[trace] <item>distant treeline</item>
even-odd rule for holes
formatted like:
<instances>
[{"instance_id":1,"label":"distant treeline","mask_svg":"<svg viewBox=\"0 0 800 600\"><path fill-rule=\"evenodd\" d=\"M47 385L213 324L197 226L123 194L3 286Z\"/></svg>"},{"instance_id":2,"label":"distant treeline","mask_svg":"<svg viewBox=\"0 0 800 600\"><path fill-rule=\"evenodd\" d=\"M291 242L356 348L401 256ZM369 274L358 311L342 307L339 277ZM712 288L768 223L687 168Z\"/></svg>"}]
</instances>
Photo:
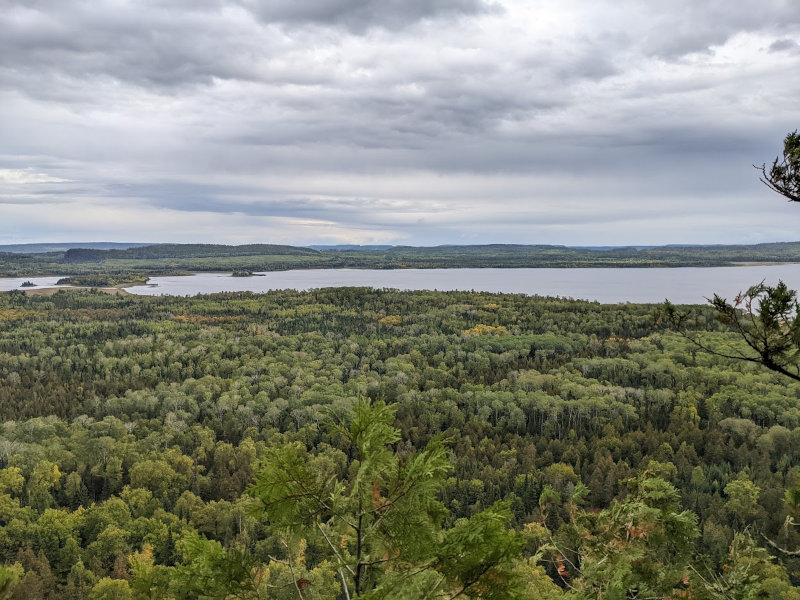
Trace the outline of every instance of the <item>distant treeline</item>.
<instances>
[{"instance_id":1,"label":"distant treeline","mask_svg":"<svg viewBox=\"0 0 800 600\"><path fill-rule=\"evenodd\" d=\"M800 262L800 241L752 245L631 247L611 248L575 248L563 246L496 244L491 245L416 247L409 246L316 249L283 245L257 244L234 246L203 244L161 244L123 249L71 248L66 250L40 253L0 253L0 276L69 275L112 275L116 276L180 274L195 271L247 271L252 272L318 268L362 268L385 269L422 268L532 268L725 266L746 262Z\"/></svg>"},{"instance_id":2,"label":"distant treeline","mask_svg":"<svg viewBox=\"0 0 800 600\"><path fill-rule=\"evenodd\" d=\"M167 258L192 258L246 256L279 255L314 255L318 252L312 249L281 245L261 244L253 244L236 246L203 244L158 244L148 246L123 249L96 249L74 248L67 250L63 256L64 262L97 262L112 259L130 259L141 260Z\"/></svg>"},{"instance_id":3,"label":"distant treeline","mask_svg":"<svg viewBox=\"0 0 800 600\"><path fill-rule=\"evenodd\" d=\"M56 252L64 252L71 248L113 249L126 249L124 248L147 246L152 245L152 243L135 243L113 242L80 242L76 243L62 242L56 243L33 243L11 244L0 244L0 253L21 253L26 254Z\"/></svg>"}]
</instances>

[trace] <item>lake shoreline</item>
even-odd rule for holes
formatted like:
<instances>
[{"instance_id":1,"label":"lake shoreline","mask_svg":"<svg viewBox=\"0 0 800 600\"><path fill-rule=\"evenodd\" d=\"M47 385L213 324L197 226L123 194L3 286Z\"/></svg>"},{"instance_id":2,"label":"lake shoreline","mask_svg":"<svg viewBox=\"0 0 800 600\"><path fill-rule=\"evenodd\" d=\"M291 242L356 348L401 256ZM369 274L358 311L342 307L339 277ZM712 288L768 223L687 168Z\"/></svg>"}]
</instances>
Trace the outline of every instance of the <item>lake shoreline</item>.
<instances>
[{"instance_id":1,"label":"lake shoreline","mask_svg":"<svg viewBox=\"0 0 800 600\"><path fill-rule=\"evenodd\" d=\"M131 296L163 295L190 296L205 294L247 292L256 294L287 289L306 291L323 288L356 287L410 291L470 291L579 299L611 304L622 303L657 304L667 299L676 304L704 304L716 293L731 299L737 294L762 281L773 284L782 279L792 289L800 289L800 263L757 264L737 266L716 267L536 268L510 268L376 269L349 268L327 269L301 269L255 272L253 277L233 277L231 271L201 271L190 274L151 277L140 285L92 286L56 285L60 277L26 278L0 278L0 291L18 290L30 295L50 296L62 289L94 289L109 294ZM30 279L35 287L20 287Z\"/></svg>"},{"instance_id":2,"label":"lake shoreline","mask_svg":"<svg viewBox=\"0 0 800 600\"><path fill-rule=\"evenodd\" d=\"M782 279L793 289L800 288L800 263L730 267L636 268L603 269L589 268L558 269L554 268L528 268L490 269L486 268L369 270L363 269L305 269L264 272L257 278L234 278L222 272L213 273L203 272L191 276L153 277L143 286L132 286L124 289L135 295L167 295L190 296L204 294L245 292L258 293L288 289L307 291L320 288L359 287L408 291L471 291L580 299L605 303L634 303L657 304L667 299L677 304L705 304L715 293L730 298L763 280L770 284Z\"/></svg>"}]
</instances>

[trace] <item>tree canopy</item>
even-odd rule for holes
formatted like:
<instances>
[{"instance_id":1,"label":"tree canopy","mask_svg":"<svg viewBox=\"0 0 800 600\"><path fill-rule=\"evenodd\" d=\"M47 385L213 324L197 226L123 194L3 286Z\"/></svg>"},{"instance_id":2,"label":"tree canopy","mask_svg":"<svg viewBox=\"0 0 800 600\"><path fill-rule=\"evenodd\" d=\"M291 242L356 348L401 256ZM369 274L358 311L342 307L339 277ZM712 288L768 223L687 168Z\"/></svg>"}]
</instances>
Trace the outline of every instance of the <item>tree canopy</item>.
<instances>
[{"instance_id":1,"label":"tree canopy","mask_svg":"<svg viewBox=\"0 0 800 600\"><path fill-rule=\"evenodd\" d=\"M656 596L790 600L800 565L799 547L800 383L750 362L699 351L681 335L655 327L652 305L613 305L503 294L341 289L181 297L125 297L70 289L47 297L0 293L0 557L1 588L15 598L269 599L422 598L433 589L433 597L570 599ZM687 323L713 349L747 351L745 342L707 306L690 308Z\"/></svg>"}]
</instances>

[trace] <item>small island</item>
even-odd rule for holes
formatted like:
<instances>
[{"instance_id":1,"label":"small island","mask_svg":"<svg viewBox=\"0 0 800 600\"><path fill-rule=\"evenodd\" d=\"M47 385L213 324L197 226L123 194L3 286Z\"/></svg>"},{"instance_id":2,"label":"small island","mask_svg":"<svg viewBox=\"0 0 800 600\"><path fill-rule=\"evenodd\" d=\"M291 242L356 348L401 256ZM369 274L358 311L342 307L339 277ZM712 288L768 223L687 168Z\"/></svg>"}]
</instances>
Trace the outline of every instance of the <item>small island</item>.
<instances>
[{"instance_id":1,"label":"small island","mask_svg":"<svg viewBox=\"0 0 800 600\"><path fill-rule=\"evenodd\" d=\"M252 277L255 275L252 271L244 269L239 269L241 270L234 270L231 274L232 277Z\"/></svg>"},{"instance_id":2,"label":"small island","mask_svg":"<svg viewBox=\"0 0 800 600\"><path fill-rule=\"evenodd\" d=\"M59 286L66 285L76 287L105 288L117 287L117 288L140 285L146 285L149 278L147 275L128 273L120 273L110 274L98 273L96 274L74 275L61 278L55 284Z\"/></svg>"},{"instance_id":3,"label":"small island","mask_svg":"<svg viewBox=\"0 0 800 600\"><path fill-rule=\"evenodd\" d=\"M34 283L29 280L26 280L26 281L22 283L20 287L25 288L36 287L37 284Z\"/></svg>"}]
</instances>

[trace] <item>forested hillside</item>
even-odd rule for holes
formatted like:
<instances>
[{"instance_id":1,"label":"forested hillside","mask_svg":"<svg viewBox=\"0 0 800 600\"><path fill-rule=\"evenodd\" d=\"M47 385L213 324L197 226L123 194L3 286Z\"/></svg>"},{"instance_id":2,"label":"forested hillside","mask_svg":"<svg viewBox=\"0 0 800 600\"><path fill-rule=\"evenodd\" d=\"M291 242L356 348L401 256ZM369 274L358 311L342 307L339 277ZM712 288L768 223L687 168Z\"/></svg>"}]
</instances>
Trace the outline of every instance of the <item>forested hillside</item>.
<instances>
[{"instance_id":1,"label":"forested hillside","mask_svg":"<svg viewBox=\"0 0 800 600\"><path fill-rule=\"evenodd\" d=\"M189 298L114 296L66 290L49 297L0 293L0 563L0 598L302 598L619 598L800 598L800 474L800 385L753 364L728 360L700 351L682 336L662 330L653 305L609 305L513 295L380 291L346 287L305 293L227 294ZM697 307L688 323L709 344L723 349L741 342L716 321L710 308Z\"/></svg>"},{"instance_id":2,"label":"forested hillside","mask_svg":"<svg viewBox=\"0 0 800 600\"><path fill-rule=\"evenodd\" d=\"M206 244L161 244L120 249L72 248L62 251L23 254L0 251L0 276L71 275L117 277L121 274L131 277L160 274L185 274L192 271L268 271L317 268L362 268L385 269L420 268L535 268L727 266L743 262L800 262L800 242L746 245L629 247L600 249L545 245L492 244L486 245L450 245L430 247L395 246L386 248L331 248L322 250L269 244L254 244L234 246Z\"/></svg>"}]
</instances>

